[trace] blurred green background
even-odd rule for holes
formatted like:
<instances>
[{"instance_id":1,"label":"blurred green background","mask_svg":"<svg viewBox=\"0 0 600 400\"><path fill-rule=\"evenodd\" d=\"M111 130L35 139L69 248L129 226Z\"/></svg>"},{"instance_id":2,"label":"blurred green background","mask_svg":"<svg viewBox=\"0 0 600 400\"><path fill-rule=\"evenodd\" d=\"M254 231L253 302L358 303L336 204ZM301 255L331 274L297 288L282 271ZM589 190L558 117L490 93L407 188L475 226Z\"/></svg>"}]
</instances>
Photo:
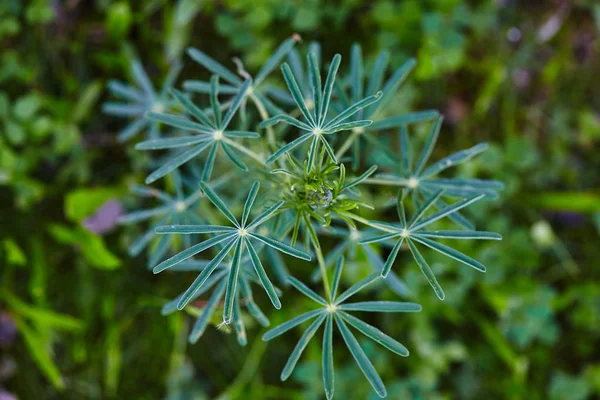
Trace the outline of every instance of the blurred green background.
<instances>
[{"instance_id":1,"label":"blurred green background","mask_svg":"<svg viewBox=\"0 0 600 400\"><path fill-rule=\"evenodd\" d=\"M304 38L301 49L313 40L321 41L326 59L339 51L347 61L352 42L360 42L367 57L387 48L394 68L412 55L419 64L400 92L399 104L410 110L437 108L446 116L436 157L488 140L492 148L460 171L476 170L507 184L499 202L471 215L480 227L503 234L504 241L489 244L465 243L459 249L484 262L489 270L484 276L430 257L448 295L444 303L437 300L412 263L399 271L425 310L411 317L382 317L378 324L412 350L409 359L399 358L365 341L365 348L386 384L390 399L600 399L600 5L594 0L519 1L515 0L331 1L226 0L220 1L2 0L0 10L0 399L43 399L321 399L320 344L312 342L291 380L281 385L279 373L299 334L288 335L267 345L259 339L264 329L250 326L248 347L239 348L234 336L210 328L199 343L190 347L185 342L191 319L182 312L162 318L159 307L189 284L189 276L149 274L141 257L130 259L125 251L132 234L119 227L97 235L88 229L88 217L109 199L124 199L128 184L143 182L145 157L114 139L122 121L102 115L99 105L109 97L104 87L109 79L128 80L130 59L139 57L156 85L160 83L173 60L183 59L183 78L196 77L202 71L182 53L191 44L230 66L233 55L242 58L247 69L255 70L284 39L297 32ZM373 392L345 350L336 355L336 395L344 399L373 398ZM289 318L301 310L301 297L289 292L284 310L269 313L273 325Z\"/></svg>"}]
</instances>

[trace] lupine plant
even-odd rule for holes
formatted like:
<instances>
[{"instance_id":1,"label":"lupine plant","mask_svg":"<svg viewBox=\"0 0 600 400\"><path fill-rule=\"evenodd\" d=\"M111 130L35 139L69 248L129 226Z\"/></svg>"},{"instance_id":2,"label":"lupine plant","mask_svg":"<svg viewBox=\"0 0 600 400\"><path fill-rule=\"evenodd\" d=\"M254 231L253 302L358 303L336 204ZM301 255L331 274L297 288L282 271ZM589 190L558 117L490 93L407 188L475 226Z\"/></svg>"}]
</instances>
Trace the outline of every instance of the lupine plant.
<instances>
[{"instance_id":1,"label":"lupine plant","mask_svg":"<svg viewBox=\"0 0 600 400\"><path fill-rule=\"evenodd\" d=\"M478 230L459 211L479 200L494 199L502 183L480 179L437 176L448 168L467 161L487 148L483 143L445 158L425 168L443 124L439 112L429 110L406 114L395 113L392 100L416 63L410 59L387 76L388 54L384 51L375 59L371 72L365 72L360 46L352 47L349 68L345 74L341 54L335 54L325 66L317 43L310 44L305 63L301 61L297 35L280 45L253 79L240 60L234 60L236 73L197 49L190 49L187 54L213 75L209 80L188 80L177 90L172 73L159 101L139 64L134 64L134 77L144 91L111 82L110 89L134 105L105 105L106 111L139 118L120 137L126 140L148 123L156 133L161 124L174 128L158 138L154 133L135 147L159 152L158 167L147 176L146 183L155 185L168 176L175 182L176 197L151 187L133 186L134 193L162 200L163 207L132 212L122 218L122 223L152 219L150 230L133 243L130 252L135 257L157 234L158 244L151 247L148 264L155 272L196 273L188 289L164 306L163 315L184 309L198 318L188 337L191 343L198 342L217 310L222 316L219 328L235 331L241 346L248 341L242 316L246 311L265 327L270 321L259 307L251 285L259 284L276 310L291 305L285 289L292 286L320 306L266 332L262 339L270 340L313 319L299 340L280 376L286 381L309 342L324 324L322 343L323 381L327 399L334 396L333 333L335 325L353 358L379 397L386 397L386 388L350 328L402 356L408 356L408 349L386 333L350 314L354 312L420 312L419 304L400 301L380 301L374 291L362 290L385 283L398 298L409 296L410 290L401 277L408 264L399 255L410 253L441 301L445 296L422 252L433 250L483 272L485 268L480 262L437 240L442 239L501 239L498 234ZM344 261L369 265L370 275L340 293ZM413 142L420 142L414 127L431 129L415 162L412 156ZM395 192L396 213L389 212L389 192ZM193 193L184 197L181 176ZM309 285L322 285L323 296L318 295ZM348 298L356 295L368 300L347 303ZM282 80L271 74L280 65ZM456 229L445 229L448 222L458 224ZM212 289L206 302L198 301ZM246 110L247 100L257 107ZM221 150L227 159L216 158Z\"/></svg>"}]
</instances>

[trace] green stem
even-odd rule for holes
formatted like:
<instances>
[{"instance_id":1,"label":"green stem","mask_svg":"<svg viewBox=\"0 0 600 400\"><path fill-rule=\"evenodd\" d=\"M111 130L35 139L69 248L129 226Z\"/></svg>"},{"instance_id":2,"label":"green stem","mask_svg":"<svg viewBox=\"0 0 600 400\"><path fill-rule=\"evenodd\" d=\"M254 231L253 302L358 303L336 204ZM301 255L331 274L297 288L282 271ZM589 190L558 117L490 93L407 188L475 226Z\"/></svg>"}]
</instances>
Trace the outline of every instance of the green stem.
<instances>
[{"instance_id":1,"label":"green stem","mask_svg":"<svg viewBox=\"0 0 600 400\"><path fill-rule=\"evenodd\" d=\"M362 223L366 225L386 232L393 233L397 232L397 230L392 229L383 225L372 222L364 218L354 214L350 213L343 212L339 212L339 214L344 216L348 218Z\"/></svg>"},{"instance_id":2,"label":"green stem","mask_svg":"<svg viewBox=\"0 0 600 400\"><path fill-rule=\"evenodd\" d=\"M336 155L336 158L339 160L346 152L351 146L359 134L360 136L360 132L356 131L353 131L352 133L341 146Z\"/></svg>"},{"instance_id":3,"label":"green stem","mask_svg":"<svg viewBox=\"0 0 600 400\"><path fill-rule=\"evenodd\" d=\"M250 96L252 100L255 104L260 116L263 121L269 119L269 115L261 100L252 93ZM272 127L266 127L267 134L267 138L269 145L274 149L276 144L275 139L275 135Z\"/></svg>"},{"instance_id":4,"label":"green stem","mask_svg":"<svg viewBox=\"0 0 600 400\"><path fill-rule=\"evenodd\" d=\"M265 165L265 161L262 157L246 147L234 141L227 138L222 138L223 141L247 155L262 165Z\"/></svg>"},{"instance_id":5,"label":"green stem","mask_svg":"<svg viewBox=\"0 0 600 400\"><path fill-rule=\"evenodd\" d=\"M325 291L326 295L326 299L331 299L331 289L327 273L324 259L320 244L313 239L312 235L309 235L312 244L316 254Z\"/></svg>"},{"instance_id":6,"label":"green stem","mask_svg":"<svg viewBox=\"0 0 600 400\"><path fill-rule=\"evenodd\" d=\"M362 181L362 183L371 184L381 185L398 186L408 186L408 180L404 179L393 180L385 179L371 178L369 178Z\"/></svg>"}]
</instances>

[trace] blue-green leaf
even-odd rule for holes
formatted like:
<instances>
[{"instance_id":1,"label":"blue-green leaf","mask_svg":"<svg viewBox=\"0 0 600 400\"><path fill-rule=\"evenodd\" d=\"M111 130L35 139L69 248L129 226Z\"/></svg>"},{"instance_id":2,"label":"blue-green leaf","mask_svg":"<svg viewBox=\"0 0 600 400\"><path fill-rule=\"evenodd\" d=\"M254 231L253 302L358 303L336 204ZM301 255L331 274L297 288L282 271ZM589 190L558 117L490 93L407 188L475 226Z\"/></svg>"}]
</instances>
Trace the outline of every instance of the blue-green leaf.
<instances>
[{"instance_id":1,"label":"blue-green leaf","mask_svg":"<svg viewBox=\"0 0 600 400\"><path fill-rule=\"evenodd\" d=\"M345 291L336 299L335 303L340 304L373 282L380 278L380 274L375 273L370 275L353 285Z\"/></svg>"},{"instance_id":2,"label":"blue-green leaf","mask_svg":"<svg viewBox=\"0 0 600 400\"><path fill-rule=\"evenodd\" d=\"M314 301L324 306L328 305L327 301L316 293L306 285L295 278L291 276L288 279L289 283L300 292Z\"/></svg>"},{"instance_id":3,"label":"blue-green leaf","mask_svg":"<svg viewBox=\"0 0 600 400\"><path fill-rule=\"evenodd\" d=\"M311 256L304 252L296 249L286 244L256 233L252 233L248 235L264 243L269 246L289 255L308 261L311 261Z\"/></svg>"},{"instance_id":4,"label":"blue-green leaf","mask_svg":"<svg viewBox=\"0 0 600 400\"><path fill-rule=\"evenodd\" d=\"M411 252L415 260L419 266L422 272L434 290L437 296L440 300L444 300L445 295L443 290L437 281L433 272L426 261L411 240L407 240L408 245Z\"/></svg>"},{"instance_id":5,"label":"blue-green leaf","mask_svg":"<svg viewBox=\"0 0 600 400\"><path fill-rule=\"evenodd\" d=\"M222 281L217 287L211 295L209 299L202 312L195 322L191 332L190 333L188 338L189 342L193 344L197 342L204 332L210 320L210 318L215 311L223 296L226 285L226 281Z\"/></svg>"},{"instance_id":6,"label":"blue-green leaf","mask_svg":"<svg viewBox=\"0 0 600 400\"><path fill-rule=\"evenodd\" d=\"M236 219L226 205L218 196L206 182L200 182L201 189L203 190L206 196L228 220L237 227L239 228L240 226Z\"/></svg>"},{"instance_id":7,"label":"blue-green leaf","mask_svg":"<svg viewBox=\"0 0 600 400\"><path fill-rule=\"evenodd\" d=\"M284 381L290 376L294 369L305 348L316 332L322 324L326 317L326 315L324 314L319 317L309 326L300 339L291 354L281 374L281 380Z\"/></svg>"},{"instance_id":8,"label":"blue-green leaf","mask_svg":"<svg viewBox=\"0 0 600 400\"><path fill-rule=\"evenodd\" d=\"M227 81L234 85L241 85L242 83L241 79L215 60L201 51L197 49L193 48L189 48L187 52L192 59L202 65L210 71L220 76Z\"/></svg>"},{"instance_id":9,"label":"blue-green leaf","mask_svg":"<svg viewBox=\"0 0 600 400\"><path fill-rule=\"evenodd\" d=\"M262 337L263 341L268 341L290 330L306 321L307 321L325 313L325 309L317 309L302 314L290 320L285 322L278 326L266 332Z\"/></svg>"},{"instance_id":10,"label":"blue-green leaf","mask_svg":"<svg viewBox=\"0 0 600 400\"><path fill-rule=\"evenodd\" d=\"M397 341L376 328L345 312L341 312L340 314L343 319L366 336L393 352L401 356L406 357L410 354L407 348Z\"/></svg>"},{"instance_id":11,"label":"blue-green leaf","mask_svg":"<svg viewBox=\"0 0 600 400\"><path fill-rule=\"evenodd\" d=\"M424 237L418 237L414 236L413 239L445 255L463 263L469 266L482 272L486 272L486 268L484 265L470 257L450 247L426 238Z\"/></svg>"},{"instance_id":12,"label":"blue-green leaf","mask_svg":"<svg viewBox=\"0 0 600 400\"><path fill-rule=\"evenodd\" d=\"M329 314L326 321L323 342L322 368L323 370L323 382L327 400L333 399L334 391L334 374L333 351L332 337L333 333L333 318L331 314Z\"/></svg>"},{"instance_id":13,"label":"blue-green leaf","mask_svg":"<svg viewBox=\"0 0 600 400\"><path fill-rule=\"evenodd\" d=\"M237 287L240 268L240 263L243 243L244 241L239 237L236 242L232 263L228 278L224 304L223 319L225 323L230 323L232 317L234 302L234 300L237 294Z\"/></svg>"},{"instance_id":14,"label":"blue-green leaf","mask_svg":"<svg viewBox=\"0 0 600 400\"><path fill-rule=\"evenodd\" d=\"M364 302L359 302L342 304L338 306L340 310L349 311L376 312L418 312L422 310L422 308L419 304L406 302L378 301L366 301Z\"/></svg>"},{"instance_id":15,"label":"blue-green leaf","mask_svg":"<svg viewBox=\"0 0 600 400\"><path fill-rule=\"evenodd\" d=\"M273 305L277 309L281 309L281 303L278 297L275 289L268 277L257 253L250 241L246 239L246 243L251 259L251 261L260 281Z\"/></svg>"}]
</instances>

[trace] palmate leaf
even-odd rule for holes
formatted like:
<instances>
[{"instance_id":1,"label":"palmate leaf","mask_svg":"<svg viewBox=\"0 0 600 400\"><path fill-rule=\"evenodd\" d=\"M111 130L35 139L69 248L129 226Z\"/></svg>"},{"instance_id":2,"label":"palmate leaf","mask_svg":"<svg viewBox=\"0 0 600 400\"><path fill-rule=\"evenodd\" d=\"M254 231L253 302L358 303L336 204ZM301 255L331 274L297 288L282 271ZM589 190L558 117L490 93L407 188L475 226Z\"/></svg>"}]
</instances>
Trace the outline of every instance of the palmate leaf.
<instances>
[{"instance_id":1,"label":"palmate leaf","mask_svg":"<svg viewBox=\"0 0 600 400\"><path fill-rule=\"evenodd\" d=\"M322 358L323 378L326 397L329 399L333 398L334 390L333 337L333 324L334 320L350 352L361 370L377 394L382 398L387 394L384 384L358 342L346 324L347 322L367 337L371 339L395 353L404 356L408 356L408 351L403 345L374 327L349 314L348 311L393 312L417 312L421 310L420 305L412 303L382 302L342 303L347 299L370 284L380 279L378 275L371 276L351 287L338 297L337 292L343 268L343 257L337 263L329 302L295 278L290 277L290 283L303 294L318 304L321 308L307 312L284 323L270 330L263 335L263 340L268 341L307 321L313 321L305 331L292 352L281 374L281 379L285 380L289 377L307 345L325 321Z\"/></svg>"},{"instance_id":2,"label":"palmate leaf","mask_svg":"<svg viewBox=\"0 0 600 400\"><path fill-rule=\"evenodd\" d=\"M174 63L164 81L162 90L157 94L150 80L139 61L131 61L131 73L137 88L118 81L109 81L108 90L114 95L125 102L107 102L102 105L103 113L119 117L132 118L131 122L122 129L117 135L118 141L123 142L131 139L144 130L147 130L146 135L147 139L155 139L159 137L160 131L160 121L148 121L144 116L148 112L155 110L170 110L174 104L167 96L167 92L172 86L181 68L180 63Z\"/></svg>"},{"instance_id":3,"label":"palmate leaf","mask_svg":"<svg viewBox=\"0 0 600 400\"><path fill-rule=\"evenodd\" d=\"M235 139L247 138L254 139L260 137L257 133L243 131L227 130L235 114L240 107L252 83L251 78L241 82L239 89L229 105L224 117L221 116L221 105L218 100L219 88L218 75L214 75L211 80L210 96L212 109L212 119L183 94L175 90L170 92L189 115L197 120L193 121L186 117L156 112L147 112L146 117L152 121L157 121L181 130L188 131L196 135L150 140L138 144L135 149L144 150L158 150L193 146L191 148L176 155L150 174L146 180L147 184L154 182L193 159L209 148L209 153L204 167L203 180L208 181L211 175L218 147L222 148L228 159L240 169L247 171L247 168L241 159L235 154L237 150L229 143L235 143Z\"/></svg>"},{"instance_id":4,"label":"palmate leaf","mask_svg":"<svg viewBox=\"0 0 600 400\"><path fill-rule=\"evenodd\" d=\"M410 221L406 222L404 217L403 194L399 194L398 201L401 224L397 225L382 223L372 224L377 228L387 232L381 235L364 239L359 243L366 244L379 242L384 243L395 239L395 243L388 257L381 274L385 276L389 273L401 249L402 244L405 240L413 257L440 300L444 299L445 295L432 270L417 248L415 243L419 243L440 253L483 272L487 269L484 265L470 257L448 246L437 242L431 239L472 239L501 240L501 235L492 232L468 231L426 231L422 229L445 217L450 217L461 209L485 197L481 195L459 201L445 207L426 217L426 212L436 203L443 194L443 190L439 190L426 199Z\"/></svg>"},{"instance_id":5,"label":"palmate leaf","mask_svg":"<svg viewBox=\"0 0 600 400\"><path fill-rule=\"evenodd\" d=\"M342 57L337 53L331 62L324 87L321 86L321 80L317 57L312 53L308 53L308 59L310 83L312 91L313 112L311 112L305 100L305 96L298 83L290 65L286 62L281 67L283 76L292 98L306 121L301 121L285 115L278 115L263 122L260 127L267 127L280 122L284 122L308 132L283 146L267 159L267 164L274 162L280 157L312 138L311 144L308 155L308 162L306 166L306 173L310 173L313 167L320 144L324 144L328 156L337 163L337 159L325 136L341 131L361 128L369 125L371 121L367 120L361 121L347 121L354 115L363 109L377 102L383 94L378 92L363 99L358 99L352 104L332 118L328 119L328 112L336 76Z\"/></svg>"},{"instance_id":6,"label":"palmate leaf","mask_svg":"<svg viewBox=\"0 0 600 400\"><path fill-rule=\"evenodd\" d=\"M228 272L223 317L224 322L228 324L234 319L235 305L239 287L238 283L242 259L245 254L252 264L261 284L275 307L280 309L281 305L276 291L261 263L252 240L271 248L298 258L310 261L310 255L269 237L255 232L264 223L274 216L283 202L278 202L259 215L251 223L247 223L258 192L260 184L255 181L248 195L242 215L241 224L224 202L207 183L201 182L201 187L206 197L233 226L203 225L171 225L157 228L156 232L160 234L216 234L218 235L188 248L161 263L154 268L154 273L159 273L219 244L224 244L218 253L202 270L190 287L181 295L176 307L181 310L194 299L197 293L229 254L233 249L233 258ZM235 328L237 322L233 320ZM240 338L244 336L239 332Z\"/></svg>"}]
</instances>

